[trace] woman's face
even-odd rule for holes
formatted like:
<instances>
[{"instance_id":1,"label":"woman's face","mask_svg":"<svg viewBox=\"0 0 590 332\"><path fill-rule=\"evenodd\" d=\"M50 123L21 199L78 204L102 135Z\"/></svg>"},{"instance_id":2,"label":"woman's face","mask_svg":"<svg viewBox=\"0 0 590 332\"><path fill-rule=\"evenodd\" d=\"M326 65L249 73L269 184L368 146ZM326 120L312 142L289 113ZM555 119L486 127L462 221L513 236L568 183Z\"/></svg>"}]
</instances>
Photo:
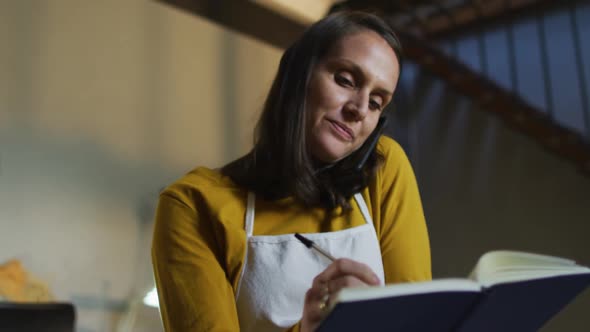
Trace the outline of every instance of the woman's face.
<instances>
[{"instance_id":1,"label":"woman's face","mask_svg":"<svg viewBox=\"0 0 590 332\"><path fill-rule=\"evenodd\" d=\"M308 88L306 111L307 115L307 147L315 159L329 163L342 159L360 147L375 128L383 109L390 101L396 86L399 74L399 63L393 50L383 38L373 31L365 30L344 37L335 44L328 53L316 66L313 70Z\"/></svg>"}]
</instances>

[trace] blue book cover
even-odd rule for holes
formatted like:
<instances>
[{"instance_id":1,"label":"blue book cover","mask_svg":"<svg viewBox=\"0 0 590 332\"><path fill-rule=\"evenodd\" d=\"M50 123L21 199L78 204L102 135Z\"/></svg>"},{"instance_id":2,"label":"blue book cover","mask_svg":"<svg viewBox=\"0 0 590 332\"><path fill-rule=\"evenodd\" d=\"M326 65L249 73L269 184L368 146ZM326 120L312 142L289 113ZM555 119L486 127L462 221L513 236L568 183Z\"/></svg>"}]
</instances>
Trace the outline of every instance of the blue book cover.
<instances>
[{"instance_id":1,"label":"blue book cover","mask_svg":"<svg viewBox=\"0 0 590 332\"><path fill-rule=\"evenodd\" d=\"M446 279L424 282L397 284L375 287L345 289L341 291L331 305L331 310L318 329L320 332L343 331L403 331L488 332L496 331L511 332L520 332L537 331L590 285L590 269L567 259L543 255L511 251L496 251L487 253L481 257L468 279Z\"/></svg>"}]
</instances>

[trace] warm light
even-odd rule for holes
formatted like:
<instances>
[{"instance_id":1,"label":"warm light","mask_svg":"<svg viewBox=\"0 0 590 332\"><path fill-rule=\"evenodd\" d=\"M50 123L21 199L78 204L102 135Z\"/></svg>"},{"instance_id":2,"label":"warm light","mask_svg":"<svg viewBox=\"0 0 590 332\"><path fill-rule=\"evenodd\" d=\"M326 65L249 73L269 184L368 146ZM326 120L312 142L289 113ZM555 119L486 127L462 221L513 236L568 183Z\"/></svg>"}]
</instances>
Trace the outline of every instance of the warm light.
<instances>
[{"instance_id":1,"label":"warm light","mask_svg":"<svg viewBox=\"0 0 590 332\"><path fill-rule=\"evenodd\" d=\"M317 21L326 15L332 5L339 0L300 0L296 1L286 0L252 0L255 2L284 16L289 17L301 23L308 25Z\"/></svg>"},{"instance_id":2,"label":"warm light","mask_svg":"<svg viewBox=\"0 0 590 332\"><path fill-rule=\"evenodd\" d=\"M157 291L155 287L150 291L149 291L143 299L143 303L148 306L159 308L159 303Z\"/></svg>"}]
</instances>

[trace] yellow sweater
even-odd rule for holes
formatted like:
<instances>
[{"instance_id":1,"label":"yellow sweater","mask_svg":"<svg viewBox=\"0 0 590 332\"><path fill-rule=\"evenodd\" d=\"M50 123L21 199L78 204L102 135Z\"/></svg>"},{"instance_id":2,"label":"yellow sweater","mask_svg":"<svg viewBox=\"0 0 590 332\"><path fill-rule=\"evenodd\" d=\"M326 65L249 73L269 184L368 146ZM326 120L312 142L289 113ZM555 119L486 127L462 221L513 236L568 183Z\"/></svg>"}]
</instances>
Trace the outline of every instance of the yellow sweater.
<instances>
[{"instance_id":1,"label":"yellow sweater","mask_svg":"<svg viewBox=\"0 0 590 332\"><path fill-rule=\"evenodd\" d=\"M196 168L163 191L160 197L153 239L152 257L162 316L167 331L240 331L234 297L245 256L246 238L244 227L247 192L218 171L204 168ZM362 193L373 219L382 254L386 283L431 280L430 250L427 231L418 190L411 166L401 147L390 138L382 137L376 147L386 158L375 178ZM274 235L294 233L312 233L342 230L365 223L356 203L351 203L353 210L348 214L334 218L327 223L323 222L325 213L322 209L305 209L291 197L277 201L265 201L257 197L255 209L254 235Z\"/></svg>"}]
</instances>

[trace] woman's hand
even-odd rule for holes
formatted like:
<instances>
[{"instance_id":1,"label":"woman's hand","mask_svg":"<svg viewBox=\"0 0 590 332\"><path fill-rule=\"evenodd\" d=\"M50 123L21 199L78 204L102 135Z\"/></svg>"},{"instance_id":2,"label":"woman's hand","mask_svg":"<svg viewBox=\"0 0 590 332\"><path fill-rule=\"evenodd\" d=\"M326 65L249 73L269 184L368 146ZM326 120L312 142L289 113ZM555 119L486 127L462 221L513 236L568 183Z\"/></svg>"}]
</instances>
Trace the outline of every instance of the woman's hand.
<instances>
[{"instance_id":1,"label":"woman's hand","mask_svg":"<svg viewBox=\"0 0 590 332\"><path fill-rule=\"evenodd\" d=\"M311 288L306 292L301 325L301 332L313 332L317 327L326 314L326 310L333 296L343 288L348 287L352 287L375 286L380 284L380 281L376 274L365 264L349 259L338 259L331 264L322 272L315 277Z\"/></svg>"}]
</instances>

